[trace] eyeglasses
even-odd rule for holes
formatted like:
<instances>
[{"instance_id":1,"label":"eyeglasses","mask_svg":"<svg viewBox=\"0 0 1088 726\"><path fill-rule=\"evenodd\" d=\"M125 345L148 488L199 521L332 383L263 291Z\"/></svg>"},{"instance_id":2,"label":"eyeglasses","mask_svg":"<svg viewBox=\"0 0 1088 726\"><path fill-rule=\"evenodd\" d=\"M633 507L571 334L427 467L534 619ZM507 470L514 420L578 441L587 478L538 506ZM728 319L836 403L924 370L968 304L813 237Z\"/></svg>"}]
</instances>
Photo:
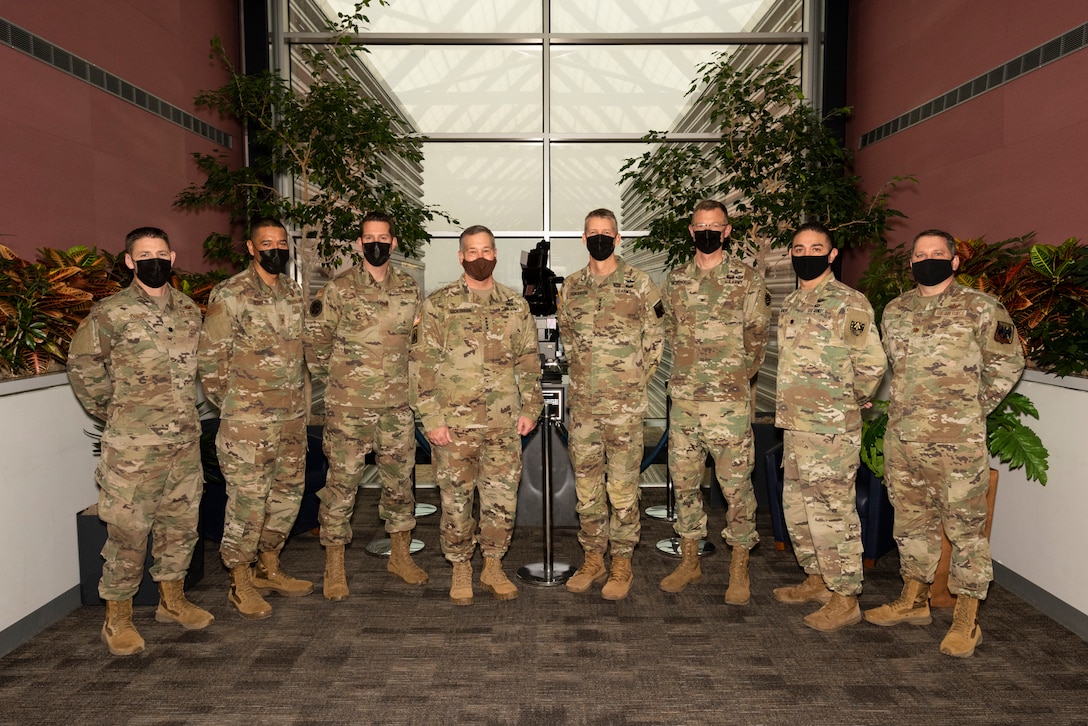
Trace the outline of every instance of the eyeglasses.
<instances>
[{"instance_id":1,"label":"eyeglasses","mask_svg":"<svg viewBox=\"0 0 1088 726\"><path fill-rule=\"evenodd\" d=\"M392 237L389 235L384 235L376 236L370 235L366 235L361 238L364 243L373 243L375 242L380 243L387 244L391 243Z\"/></svg>"},{"instance_id":2,"label":"eyeglasses","mask_svg":"<svg viewBox=\"0 0 1088 726\"><path fill-rule=\"evenodd\" d=\"M692 225L694 230L698 231L702 231L709 230L720 232L724 231L726 225L714 223L712 224L701 223Z\"/></svg>"}]
</instances>

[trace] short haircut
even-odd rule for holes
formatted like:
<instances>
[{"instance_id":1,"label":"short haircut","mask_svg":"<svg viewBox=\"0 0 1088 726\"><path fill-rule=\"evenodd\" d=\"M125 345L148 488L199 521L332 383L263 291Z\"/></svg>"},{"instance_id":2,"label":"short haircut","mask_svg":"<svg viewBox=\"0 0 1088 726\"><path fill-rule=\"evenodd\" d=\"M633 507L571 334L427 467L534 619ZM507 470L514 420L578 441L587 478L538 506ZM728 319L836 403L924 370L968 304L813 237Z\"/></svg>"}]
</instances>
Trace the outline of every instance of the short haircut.
<instances>
[{"instance_id":1,"label":"short haircut","mask_svg":"<svg viewBox=\"0 0 1088 726\"><path fill-rule=\"evenodd\" d=\"M269 227L274 227L286 231L285 227L279 219L268 217L256 217L251 220L249 228L249 239L251 240L256 231L262 228Z\"/></svg>"},{"instance_id":2,"label":"short haircut","mask_svg":"<svg viewBox=\"0 0 1088 726\"><path fill-rule=\"evenodd\" d=\"M459 248L462 252L464 249L464 242L466 237L484 233L486 233L489 237L493 246L494 246L495 238L493 232L487 227L483 225L473 225L463 230L459 237Z\"/></svg>"},{"instance_id":3,"label":"short haircut","mask_svg":"<svg viewBox=\"0 0 1088 726\"><path fill-rule=\"evenodd\" d=\"M592 218L601 218L610 220L618 234L619 228L617 219L615 215L611 210L604 208L598 208L588 213L585 218L584 225L584 233L588 228L588 221Z\"/></svg>"},{"instance_id":4,"label":"short haircut","mask_svg":"<svg viewBox=\"0 0 1088 726\"><path fill-rule=\"evenodd\" d=\"M365 214L360 223L360 237L363 237L363 226L369 222L379 222L387 224L390 237L396 237L395 223L393 217L383 212L373 211Z\"/></svg>"},{"instance_id":5,"label":"short haircut","mask_svg":"<svg viewBox=\"0 0 1088 726\"><path fill-rule=\"evenodd\" d=\"M930 236L935 236L944 239L948 247L950 255L954 256L957 254L956 247L956 240L951 234L945 231L937 229L928 229L917 234L912 242L912 253L918 240L923 237Z\"/></svg>"},{"instance_id":6,"label":"short haircut","mask_svg":"<svg viewBox=\"0 0 1088 726\"><path fill-rule=\"evenodd\" d=\"M811 231L823 235L827 240L831 248L836 248L836 243L832 232L822 223L818 221L810 221L799 226L793 233L793 239L802 232Z\"/></svg>"},{"instance_id":7,"label":"short haircut","mask_svg":"<svg viewBox=\"0 0 1088 726\"><path fill-rule=\"evenodd\" d=\"M127 254L131 257L134 244L140 239L149 238L160 239L164 241L169 249L170 243L166 232L159 228L153 227L140 227L133 230L126 235L125 242L125 249Z\"/></svg>"},{"instance_id":8,"label":"short haircut","mask_svg":"<svg viewBox=\"0 0 1088 726\"><path fill-rule=\"evenodd\" d=\"M724 215L728 224L729 216L726 206L720 201L712 199L706 199L699 202L693 207L692 218L694 218L694 214L701 211L711 211L720 210Z\"/></svg>"}]
</instances>

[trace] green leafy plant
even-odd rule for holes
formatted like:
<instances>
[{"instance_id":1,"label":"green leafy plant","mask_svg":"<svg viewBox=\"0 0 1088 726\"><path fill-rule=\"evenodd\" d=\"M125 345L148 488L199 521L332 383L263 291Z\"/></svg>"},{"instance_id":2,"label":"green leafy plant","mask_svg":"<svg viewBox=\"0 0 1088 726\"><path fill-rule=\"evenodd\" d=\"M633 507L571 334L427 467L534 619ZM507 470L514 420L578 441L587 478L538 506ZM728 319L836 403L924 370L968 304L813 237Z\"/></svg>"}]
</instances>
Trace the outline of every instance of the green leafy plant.
<instances>
[{"instance_id":1,"label":"green leafy plant","mask_svg":"<svg viewBox=\"0 0 1088 726\"><path fill-rule=\"evenodd\" d=\"M731 221L733 229L726 252L753 257L761 264L770 248L788 246L794 228L802 222L817 220L827 225L845 247L881 239L890 219L904 215L888 205L889 193L903 178L892 179L876 194L870 197L860 190L858 177L850 173L851 155L805 101L790 68L777 63L746 70L733 65L735 56L721 52L697 69L697 76L688 91L696 108L706 113L708 131L721 136L713 143L670 143L666 132L650 131L641 140L657 147L624 163L621 183L628 184L629 201L652 211L648 236L634 239L633 247L665 252L669 268L691 258L695 252L687 227L693 205L703 198L731 200ZM847 114L849 109L839 109L835 114Z\"/></svg>"},{"instance_id":2,"label":"green leafy plant","mask_svg":"<svg viewBox=\"0 0 1088 726\"><path fill-rule=\"evenodd\" d=\"M1046 486L1049 461L1049 453L1036 432L1023 422L1025 417L1038 419L1039 415L1033 403L1022 394L1011 391L986 419L988 452L1011 470L1024 468L1026 478ZM878 400L864 415L860 456L863 463L878 477L884 477L884 439L888 423L888 401Z\"/></svg>"},{"instance_id":3,"label":"green leafy plant","mask_svg":"<svg viewBox=\"0 0 1088 726\"><path fill-rule=\"evenodd\" d=\"M67 359L68 346L75 329L95 301L115 292L120 287L109 278L108 259L91 247L77 246L66 252L48 249L40 250L38 262L29 262L20 258L8 247L0 245L0 372L7 376L36 375L58 369Z\"/></svg>"},{"instance_id":4,"label":"green leafy plant","mask_svg":"<svg viewBox=\"0 0 1088 726\"><path fill-rule=\"evenodd\" d=\"M234 245L234 231L247 231L247 221L256 216L274 216L300 229L307 244L315 245L317 256L333 266L346 256L358 263L361 258L352 243L358 238L360 216L368 210L384 210L397 220L399 250L407 256L418 256L421 244L429 238L424 225L436 217L450 218L435 207L423 205L386 173L387 164L419 165L422 160L421 139L412 135L406 122L369 95L357 75L362 67L355 54L365 50L351 44L349 35L368 19L359 11L370 2L361 2L352 14L339 13L339 21L329 25L329 31L338 34L334 44L299 48L301 85L294 87L274 71L246 76L233 65L218 38L211 40L212 55L230 75L226 85L197 95L195 105L241 121L258 152L246 167L232 168L225 153L192 155L205 181L188 187L176 197L175 206L188 210L218 208L229 210L233 230L212 232L203 243L207 259L239 267L248 259Z\"/></svg>"}]
</instances>

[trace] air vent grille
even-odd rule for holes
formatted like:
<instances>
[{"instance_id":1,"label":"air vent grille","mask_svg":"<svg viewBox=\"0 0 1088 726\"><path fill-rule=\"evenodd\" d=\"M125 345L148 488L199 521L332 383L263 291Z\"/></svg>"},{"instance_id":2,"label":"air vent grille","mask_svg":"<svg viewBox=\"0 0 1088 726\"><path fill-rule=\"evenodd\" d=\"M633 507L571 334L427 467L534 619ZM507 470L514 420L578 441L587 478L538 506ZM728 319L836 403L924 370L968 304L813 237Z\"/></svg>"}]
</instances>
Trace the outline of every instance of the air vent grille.
<instances>
[{"instance_id":1,"label":"air vent grille","mask_svg":"<svg viewBox=\"0 0 1088 726\"><path fill-rule=\"evenodd\" d=\"M0 42L39 60L183 128L226 148L233 148L233 138L229 133L214 127L173 105L141 89L89 62L5 20L0 17Z\"/></svg>"},{"instance_id":2,"label":"air vent grille","mask_svg":"<svg viewBox=\"0 0 1088 726\"><path fill-rule=\"evenodd\" d=\"M1088 46L1088 23L1086 23L993 69L926 103L861 135L858 148L864 148L963 103L975 97Z\"/></svg>"}]
</instances>

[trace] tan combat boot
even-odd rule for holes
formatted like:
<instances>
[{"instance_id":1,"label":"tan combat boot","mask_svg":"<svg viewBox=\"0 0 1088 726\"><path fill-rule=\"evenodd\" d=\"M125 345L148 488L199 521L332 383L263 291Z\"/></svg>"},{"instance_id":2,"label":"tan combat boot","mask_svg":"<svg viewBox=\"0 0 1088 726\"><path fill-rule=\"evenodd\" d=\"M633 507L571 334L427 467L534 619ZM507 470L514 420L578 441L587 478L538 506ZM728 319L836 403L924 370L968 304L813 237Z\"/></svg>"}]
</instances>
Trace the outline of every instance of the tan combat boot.
<instances>
[{"instance_id":1,"label":"tan combat boot","mask_svg":"<svg viewBox=\"0 0 1088 726\"><path fill-rule=\"evenodd\" d=\"M585 593L594 585L605 581L608 577L608 573L604 565L602 553L585 551L583 565L564 583L567 590L574 593Z\"/></svg>"},{"instance_id":2,"label":"tan combat boot","mask_svg":"<svg viewBox=\"0 0 1088 726\"><path fill-rule=\"evenodd\" d=\"M613 556L611 568L607 581L602 589L601 595L603 599L614 601L622 600L627 596L631 587L633 578L631 563L631 557L625 557Z\"/></svg>"},{"instance_id":3,"label":"tan combat boot","mask_svg":"<svg viewBox=\"0 0 1088 726\"><path fill-rule=\"evenodd\" d=\"M387 571L395 575L409 585L422 585L427 583L429 578L427 573L415 564L410 554L411 536L411 531L390 533L390 543L391 549L389 561L387 565Z\"/></svg>"},{"instance_id":4,"label":"tan combat boot","mask_svg":"<svg viewBox=\"0 0 1088 726\"><path fill-rule=\"evenodd\" d=\"M772 594L777 601L789 604L801 604L812 602L826 604L832 599L832 592L827 588L821 575L811 573L801 585L781 587L773 589Z\"/></svg>"},{"instance_id":5,"label":"tan combat boot","mask_svg":"<svg viewBox=\"0 0 1088 726\"><path fill-rule=\"evenodd\" d=\"M345 545L340 544L326 546L325 551L326 557L323 584L323 593L325 598L331 601L341 601L347 598L349 594L345 571Z\"/></svg>"},{"instance_id":6,"label":"tan combat boot","mask_svg":"<svg viewBox=\"0 0 1088 726\"><path fill-rule=\"evenodd\" d=\"M126 600L105 601L106 615L101 634L102 641L108 646L111 653L116 656L126 656L136 654L143 651L145 647L145 642L132 623L133 602L130 598Z\"/></svg>"},{"instance_id":7,"label":"tan combat boot","mask_svg":"<svg viewBox=\"0 0 1088 726\"><path fill-rule=\"evenodd\" d=\"M734 605L747 605L750 601L750 583L748 567L749 561L749 551L743 547L733 546L729 571L729 583L724 596L724 603Z\"/></svg>"},{"instance_id":8,"label":"tan combat boot","mask_svg":"<svg viewBox=\"0 0 1088 726\"><path fill-rule=\"evenodd\" d=\"M452 580L450 592L450 598L453 603L457 605L471 605L473 601L472 568L471 560L463 562L454 562Z\"/></svg>"},{"instance_id":9,"label":"tan combat boot","mask_svg":"<svg viewBox=\"0 0 1088 726\"><path fill-rule=\"evenodd\" d=\"M262 619L270 617L272 613L271 607L254 588L251 580L252 574L249 564L242 564L234 567L230 570L231 584L228 595L228 601L238 612L243 617L249 619Z\"/></svg>"},{"instance_id":10,"label":"tan combat boot","mask_svg":"<svg viewBox=\"0 0 1088 726\"><path fill-rule=\"evenodd\" d=\"M283 572L279 565L279 553L275 551L259 552L258 561L253 571L252 582L253 587L262 595L266 595L271 591L285 597L296 597L308 595L313 592L313 582L295 578Z\"/></svg>"},{"instance_id":11,"label":"tan combat boot","mask_svg":"<svg viewBox=\"0 0 1088 726\"><path fill-rule=\"evenodd\" d=\"M868 622L882 626L892 626L904 623L918 625L929 625L932 621L929 605L929 584L908 578L904 580L904 587L900 596L897 600L878 607L865 611L864 616Z\"/></svg>"},{"instance_id":12,"label":"tan combat boot","mask_svg":"<svg viewBox=\"0 0 1088 726\"><path fill-rule=\"evenodd\" d=\"M690 538L680 538L681 561L678 567L670 574L660 581L659 586L661 590L672 593L679 593L689 584L696 584L702 581L702 574L698 551L698 541Z\"/></svg>"},{"instance_id":13,"label":"tan combat boot","mask_svg":"<svg viewBox=\"0 0 1088 726\"><path fill-rule=\"evenodd\" d=\"M518 589L507 577L502 569L500 557L483 556L484 566L480 578L480 583L500 601L512 600L518 598Z\"/></svg>"},{"instance_id":14,"label":"tan combat boot","mask_svg":"<svg viewBox=\"0 0 1088 726\"><path fill-rule=\"evenodd\" d=\"M176 622L189 630L202 629L214 622L214 615L188 601L184 592L184 579L170 581L162 581L158 582L160 597L160 601L155 614L156 621L164 623Z\"/></svg>"},{"instance_id":15,"label":"tan combat boot","mask_svg":"<svg viewBox=\"0 0 1088 726\"><path fill-rule=\"evenodd\" d=\"M822 632L834 632L846 626L861 622L862 617L856 596L845 596L833 592L829 602L815 612L808 615L803 618L804 623L809 627Z\"/></svg>"},{"instance_id":16,"label":"tan combat boot","mask_svg":"<svg viewBox=\"0 0 1088 726\"><path fill-rule=\"evenodd\" d=\"M940 652L954 657L964 658L972 656L976 646L982 641L982 632L978 622L978 608L980 600L962 594L957 596L951 627L940 645Z\"/></svg>"}]
</instances>

